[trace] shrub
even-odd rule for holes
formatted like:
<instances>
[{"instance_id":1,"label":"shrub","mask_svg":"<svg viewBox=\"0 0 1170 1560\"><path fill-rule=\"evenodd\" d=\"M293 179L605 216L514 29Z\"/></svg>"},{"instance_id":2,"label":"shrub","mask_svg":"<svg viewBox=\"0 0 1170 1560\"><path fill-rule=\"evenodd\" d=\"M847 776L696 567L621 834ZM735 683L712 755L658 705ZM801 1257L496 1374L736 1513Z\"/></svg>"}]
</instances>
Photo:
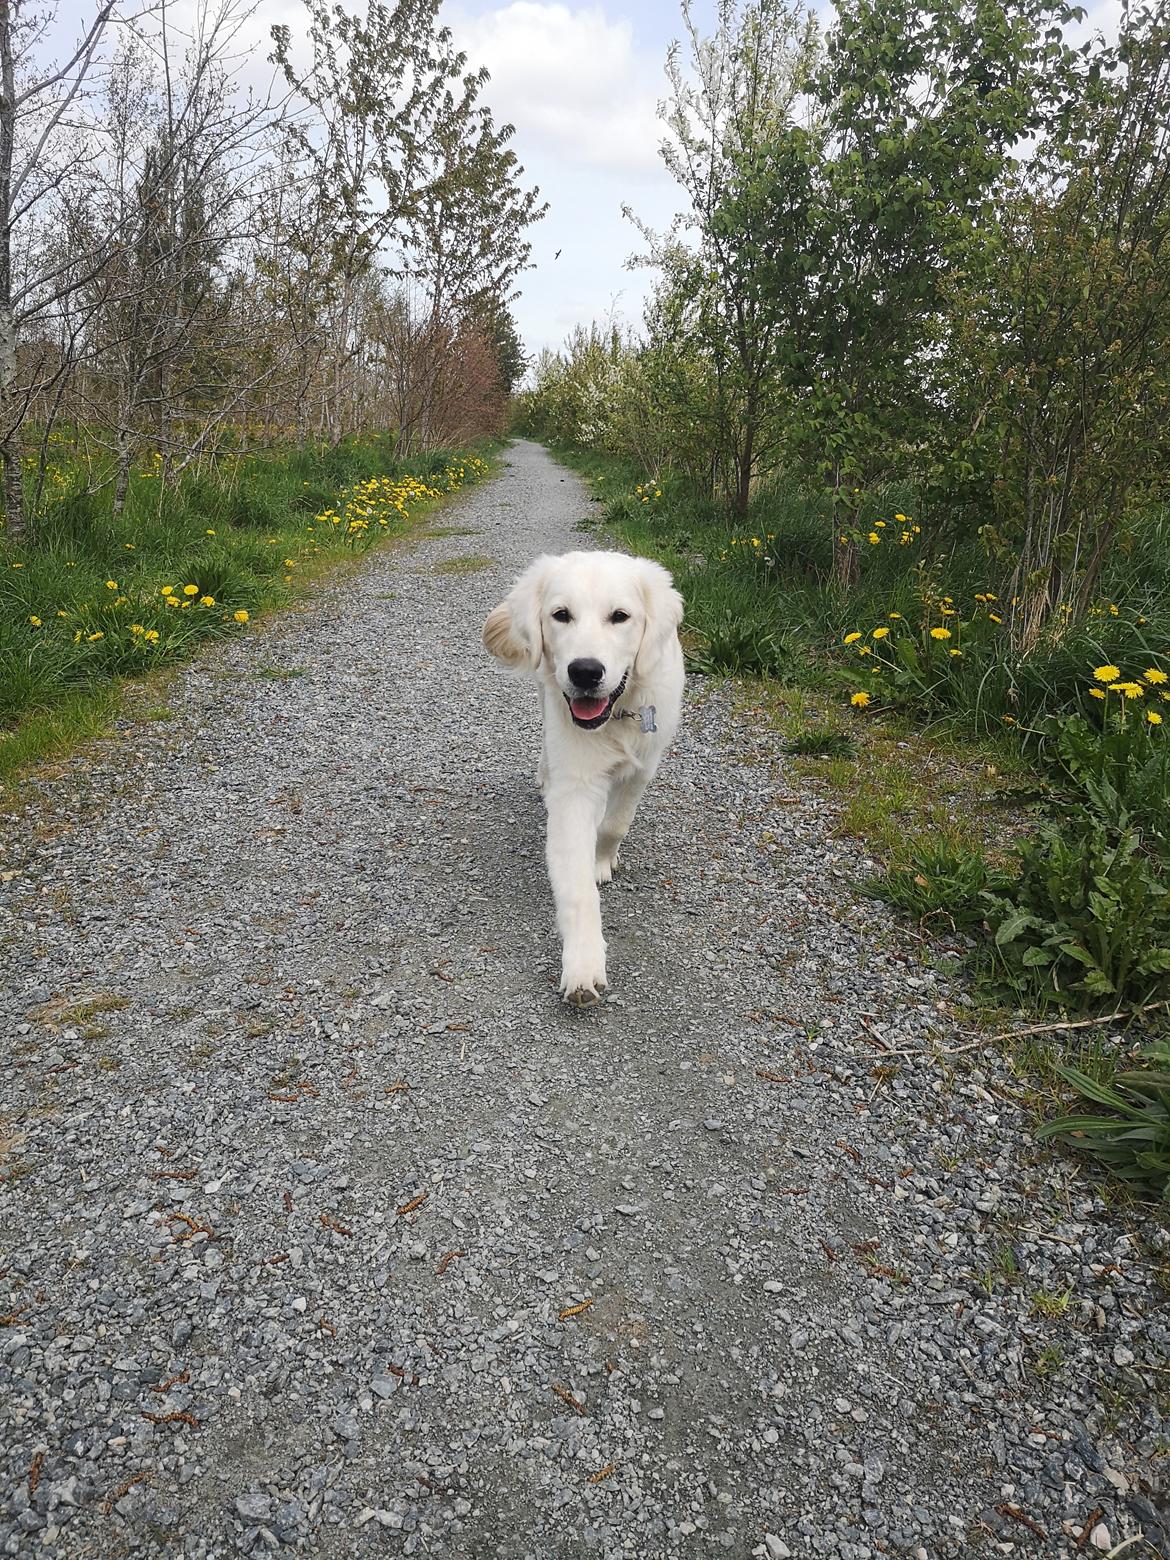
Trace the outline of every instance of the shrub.
<instances>
[{"instance_id":1,"label":"shrub","mask_svg":"<svg viewBox=\"0 0 1170 1560\"><path fill-rule=\"evenodd\" d=\"M1141 833L1131 828L1115 828L1083 809L1062 825L1047 824L1030 837L1021 850L1019 879L1005 892L991 897L987 910L997 964L1018 991L1037 1003L1074 1007L1140 1005L1170 992L1170 890L1165 859L1147 850Z\"/></svg>"},{"instance_id":2,"label":"shrub","mask_svg":"<svg viewBox=\"0 0 1170 1560\"><path fill-rule=\"evenodd\" d=\"M1102 1108L1097 1112L1066 1115L1042 1125L1037 1134L1040 1139L1061 1137L1099 1159L1119 1178L1160 1195L1170 1204L1170 1042L1163 1038L1141 1053L1138 1066L1114 1073L1108 1082L1099 1081L1078 1068L1058 1065L1057 1072L1081 1097Z\"/></svg>"}]
</instances>

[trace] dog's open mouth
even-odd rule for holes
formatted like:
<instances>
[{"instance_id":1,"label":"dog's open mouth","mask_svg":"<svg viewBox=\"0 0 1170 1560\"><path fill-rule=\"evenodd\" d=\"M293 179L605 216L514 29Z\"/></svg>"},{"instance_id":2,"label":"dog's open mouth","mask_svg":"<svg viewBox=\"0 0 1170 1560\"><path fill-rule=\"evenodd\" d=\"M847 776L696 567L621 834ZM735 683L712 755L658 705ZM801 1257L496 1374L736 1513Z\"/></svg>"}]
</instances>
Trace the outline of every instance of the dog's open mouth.
<instances>
[{"instance_id":1,"label":"dog's open mouth","mask_svg":"<svg viewBox=\"0 0 1170 1560\"><path fill-rule=\"evenodd\" d=\"M625 689L628 671L613 692L606 696L564 695L574 723L584 729L595 729L603 725L609 720L614 704Z\"/></svg>"}]
</instances>

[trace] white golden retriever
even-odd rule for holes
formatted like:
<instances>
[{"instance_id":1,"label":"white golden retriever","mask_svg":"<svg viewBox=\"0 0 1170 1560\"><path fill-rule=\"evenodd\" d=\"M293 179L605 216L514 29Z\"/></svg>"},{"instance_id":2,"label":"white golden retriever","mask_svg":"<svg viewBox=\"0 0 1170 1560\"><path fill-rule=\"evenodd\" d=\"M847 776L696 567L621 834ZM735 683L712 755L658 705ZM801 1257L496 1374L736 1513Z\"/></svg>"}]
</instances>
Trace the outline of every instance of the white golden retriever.
<instances>
[{"instance_id":1,"label":"white golden retriever","mask_svg":"<svg viewBox=\"0 0 1170 1560\"><path fill-rule=\"evenodd\" d=\"M655 562L612 552L576 552L539 558L519 577L507 598L489 614L482 632L487 650L508 666L530 672L537 679L543 718L543 749L538 775L548 814L547 861L563 949L560 988L566 1000L580 1007L594 1004L608 983L598 885L609 881L637 806L678 726L684 680L683 658L678 635L684 604L667 571Z\"/></svg>"}]
</instances>

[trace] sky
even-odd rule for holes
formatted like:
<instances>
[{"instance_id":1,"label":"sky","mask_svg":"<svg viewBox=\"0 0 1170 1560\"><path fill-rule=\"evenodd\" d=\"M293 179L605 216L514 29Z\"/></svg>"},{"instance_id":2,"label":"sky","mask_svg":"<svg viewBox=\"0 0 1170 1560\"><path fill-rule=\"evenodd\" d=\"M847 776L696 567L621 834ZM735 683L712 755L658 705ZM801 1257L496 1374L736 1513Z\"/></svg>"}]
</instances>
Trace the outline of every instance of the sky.
<instances>
[{"instance_id":1,"label":"sky","mask_svg":"<svg viewBox=\"0 0 1170 1560\"><path fill-rule=\"evenodd\" d=\"M637 326L653 276L646 268L628 268L629 258L644 248L638 229L621 214L624 203L653 228L666 228L679 205L679 193L657 153L662 134L656 106L666 96L665 58L670 41L682 33L678 0L642 0L637 4L583 4L522 0L505 4L446 0L441 16L471 60L487 65L492 79L484 94L498 121L514 123L516 154L550 206L546 217L531 230L533 269L521 276L514 314L529 353L560 346L574 325L615 317ZM710 16L710 5L695 7L698 17Z\"/></svg>"}]
</instances>

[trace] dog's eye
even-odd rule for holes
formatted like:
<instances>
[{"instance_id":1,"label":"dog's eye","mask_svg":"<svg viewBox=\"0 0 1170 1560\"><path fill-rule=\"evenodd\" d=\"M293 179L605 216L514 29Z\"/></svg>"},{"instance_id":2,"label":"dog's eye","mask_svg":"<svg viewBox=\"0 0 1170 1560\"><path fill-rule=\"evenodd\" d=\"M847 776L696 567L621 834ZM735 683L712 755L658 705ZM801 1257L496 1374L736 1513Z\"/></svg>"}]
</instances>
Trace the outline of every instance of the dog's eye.
<instances>
[{"instance_id":1,"label":"dog's eye","mask_svg":"<svg viewBox=\"0 0 1170 1560\"><path fill-rule=\"evenodd\" d=\"M611 615L610 621L615 624L620 624L629 620L630 614L620 609L616 609Z\"/></svg>"},{"instance_id":2,"label":"dog's eye","mask_svg":"<svg viewBox=\"0 0 1170 1560\"><path fill-rule=\"evenodd\" d=\"M554 611L552 614L553 619L561 623L568 623L572 621L572 617L570 611L566 608L561 608Z\"/></svg>"}]
</instances>

